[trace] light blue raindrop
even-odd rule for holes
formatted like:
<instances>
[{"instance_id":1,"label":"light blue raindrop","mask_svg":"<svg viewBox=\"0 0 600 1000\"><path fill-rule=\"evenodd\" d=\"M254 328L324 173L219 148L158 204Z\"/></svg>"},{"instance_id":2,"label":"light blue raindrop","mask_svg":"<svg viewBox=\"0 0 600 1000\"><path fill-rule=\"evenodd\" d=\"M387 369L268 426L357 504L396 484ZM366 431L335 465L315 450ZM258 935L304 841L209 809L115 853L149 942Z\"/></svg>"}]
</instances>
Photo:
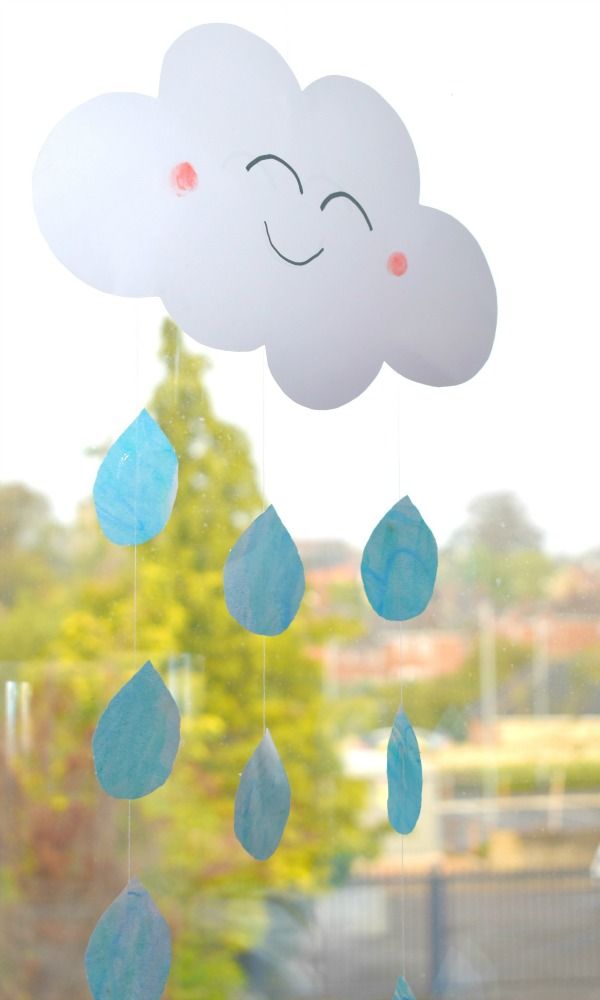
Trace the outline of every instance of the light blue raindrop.
<instances>
[{"instance_id":1,"label":"light blue raindrop","mask_svg":"<svg viewBox=\"0 0 600 1000\"><path fill-rule=\"evenodd\" d=\"M100 918L89 940L85 956L85 965L88 984L94 1000L160 1000L169 974L171 963L171 935L167 924L144 887L136 880L131 880L125 888Z\"/></svg>"},{"instance_id":2,"label":"light blue raindrop","mask_svg":"<svg viewBox=\"0 0 600 1000\"><path fill-rule=\"evenodd\" d=\"M421 810L422 792L422 769L420 753L415 733L402 707L396 715L388 743L387 756L388 805L388 816L393 829L402 834L409 834L415 827Z\"/></svg>"},{"instance_id":3,"label":"light blue raindrop","mask_svg":"<svg viewBox=\"0 0 600 1000\"><path fill-rule=\"evenodd\" d=\"M180 716L176 703L152 663L148 661L121 689L112 699L99 720L92 743L96 774L103 789L111 796L122 799L134 799L147 795L163 784L170 775L179 745L180 735Z\"/></svg>"},{"instance_id":4,"label":"light blue raindrop","mask_svg":"<svg viewBox=\"0 0 600 1000\"><path fill-rule=\"evenodd\" d=\"M275 852L283 834L290 813L291 797L289 781L268 728L263 738L245 767L240 780L235 802L234 829L236 836L246 851L257 860L266 860Z\"/></svg>"},{"instance_id":5,"label":"light blue raindrop","mask_svg":"<svg viewBox=\"0 0 600 1000\"><path fill-rule=\"evenodd\" d=\"M178 482L178 460L172 445L155 420L144 408L139 415L110 448L99 469L94 486L93 496L99 523L105 535L113 542L120 545L141 544L155 537L167 524L174 505Z\"/></svg>"},{"instance_id":6,"label":"light blue raindrop","mask_svg":"<svg viewBox=\"0 0 600 1000\"><path fill-rule=\"evenodd\" d=\"M407 495L389 510L373 531L364 550L361 567L361 573L366 594L373 609L382 617L388 620L401 621L415 617L425 609L433 593L437 571L438 558L436 541L431 531L409 498Z\"/></svg>"},{"instance_id":7,"label":"light blue raindrop","mask_svg":"<svg viewBox=\"0 0 600 1000\"><path fill-rule=\"evenodd\" d=\"M304 569L295 544L273 507L269 506L250 526L238 540L228 556L224 570L224 586L226 603L230 613L245 629L258 634L272 636L283 632L290 624L298 611L305 589Z\"/></svg>"},{"instance_id":8,"label":"light blue raindrop","mask_svg":"<svg viewBox=\"0 0 600 1000\"><path fill-rule=\"evenodd\" d=\"M393 998L393 1000L415 1000L415 997L411 989L405 979L401 975L397 982Z\"/></svg>"}]
</instances>

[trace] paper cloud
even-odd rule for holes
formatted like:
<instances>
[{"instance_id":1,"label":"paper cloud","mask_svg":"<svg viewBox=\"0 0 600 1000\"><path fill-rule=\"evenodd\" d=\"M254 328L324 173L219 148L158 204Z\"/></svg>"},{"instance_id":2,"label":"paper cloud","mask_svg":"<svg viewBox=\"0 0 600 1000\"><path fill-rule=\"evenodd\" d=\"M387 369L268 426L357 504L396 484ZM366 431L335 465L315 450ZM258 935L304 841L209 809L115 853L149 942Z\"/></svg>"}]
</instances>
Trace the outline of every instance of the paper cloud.
<instances>
[{"instance_id":1,"label":"paper cloud","mask_svg":"<svg viewBox=\"0 0 600 1000\"><path fill-rule=\"evenodd\" d=\"M488 264L474 237L451 216L419 204L419 171L411 139L395 111L370 87L351 79L331 75L302 89L277 51L254 35L231 25L207 25L190 30L175 42L164 60L158 99L134 94L107 94L78 107L56 126L42 149L34 174L34 203L41 230L57 257L80 278L103 291L128 296L159 296L176 323L203 345L244 352L265 345L271 372L288 396L306 406L325 409L341 405L364 391L385 361L405 377L431 385L456 385L475 375L490 354L496 323L496 294Z\"/></svg>"}]
</instances>

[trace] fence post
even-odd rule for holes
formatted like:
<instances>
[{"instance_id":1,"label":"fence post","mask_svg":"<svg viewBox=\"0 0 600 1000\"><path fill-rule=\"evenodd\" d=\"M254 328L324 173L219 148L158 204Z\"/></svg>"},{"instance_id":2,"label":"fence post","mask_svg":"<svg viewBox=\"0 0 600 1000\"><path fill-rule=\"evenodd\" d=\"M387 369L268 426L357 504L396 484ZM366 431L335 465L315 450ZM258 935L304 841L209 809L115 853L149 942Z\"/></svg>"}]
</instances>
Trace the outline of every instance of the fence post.
<instances>
[{"instance_id":1,"label":"fence post","mask_svg":"<svg viewBox=\"0 0 600 1000\"><path fill-rule=\"evenodd\" d=\"M430 877L430 994L432 998L443 998L446 994L446 987L444 969L446 925L445 917L446 901L446 877L438 870L433 870Z\"/></svg>"}]
</instances>

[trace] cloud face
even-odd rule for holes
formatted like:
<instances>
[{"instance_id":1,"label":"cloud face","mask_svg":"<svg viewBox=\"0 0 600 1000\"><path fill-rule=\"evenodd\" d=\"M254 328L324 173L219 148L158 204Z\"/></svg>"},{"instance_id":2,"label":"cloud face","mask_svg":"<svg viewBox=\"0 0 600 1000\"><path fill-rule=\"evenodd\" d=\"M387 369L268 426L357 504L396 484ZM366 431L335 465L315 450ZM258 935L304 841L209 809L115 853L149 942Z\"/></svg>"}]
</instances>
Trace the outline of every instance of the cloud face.
<instances>
[{"instance_id":1,"label":"cloud face","mask_svg":"<svg viewBox=\"0 0 600 1000\"><path fill-rule=\"evenodd\" d=\"M157 99L135 94L105 94L75 109L54 129L40 153L34 176L34 204L40 227L54 253L74 274L103 291L128 296L159 296L175 322L202 344L228 350L251 350L265 344L270 370L288 396L303 405L321 409L339 406L363 392L385 361L405 377L431 385L455 385L472 377L486 361L492 346L496 322L496 294L488 265L474 237L451 216L419 204L419 170L411 139L395 111L370 87L348 78L324 77L302 91L288 66L274 49L247 31L228 25L204 25L178 38L165 57Z\"/></svg>"}]
</instances>

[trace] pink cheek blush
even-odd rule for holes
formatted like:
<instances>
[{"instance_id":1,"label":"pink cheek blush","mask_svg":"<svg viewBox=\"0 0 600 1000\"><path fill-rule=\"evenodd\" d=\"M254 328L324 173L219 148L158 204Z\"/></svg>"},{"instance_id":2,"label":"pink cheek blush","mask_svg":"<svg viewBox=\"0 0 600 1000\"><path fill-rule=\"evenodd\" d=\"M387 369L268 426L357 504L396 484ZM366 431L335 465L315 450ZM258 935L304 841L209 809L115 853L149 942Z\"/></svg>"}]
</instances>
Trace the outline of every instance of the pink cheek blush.
<instances>
[{"instance_id":1,"label":"pink cheek blush","mask_svg":"<svg viewBox=\"0 0 600 1000\"><path fill-rule=\"evenodd\" d=\"M191 163L186 161L178 164L171 170L171 184L177 196L182 196L196 189L198 181L198 175Z\"/></svg>"},{"instance_id":2,"label":"pink cheek blush","mask_svg":"<svg viewBox=\"0 0 600 1000\"><path fill-rule=\"evenodd\" d=\"M407 258L403 252L394 252L390 254L387 263L387 268L390 273L395 276L403 276L406 272L408 268L408 263Z\"/></svg>"}]
</instances>

